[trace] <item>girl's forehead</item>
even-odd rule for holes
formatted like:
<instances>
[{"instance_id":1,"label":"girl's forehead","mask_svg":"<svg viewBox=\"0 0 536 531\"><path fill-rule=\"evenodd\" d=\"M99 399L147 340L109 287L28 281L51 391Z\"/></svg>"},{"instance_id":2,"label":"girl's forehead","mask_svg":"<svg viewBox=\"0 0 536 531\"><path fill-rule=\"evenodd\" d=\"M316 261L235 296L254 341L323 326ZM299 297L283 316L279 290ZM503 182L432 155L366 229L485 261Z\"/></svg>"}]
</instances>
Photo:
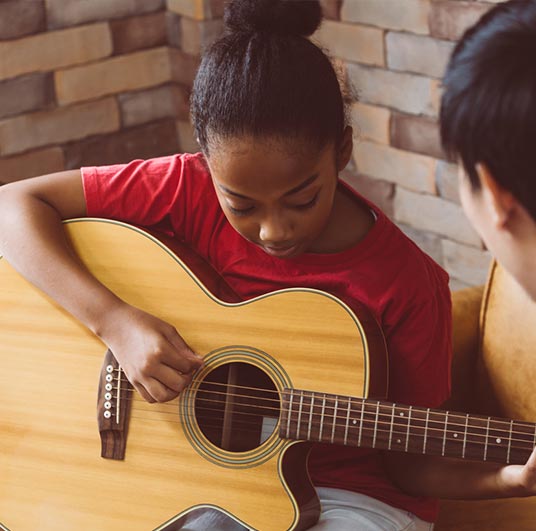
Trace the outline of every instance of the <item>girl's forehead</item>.
<instances>
[{"instance_id":1,"label":"girl's forehead","mask_svg":"<svg viewBox=\"0 0 536 531\"><path fill-rule=\"evenodd\" d=\"M237 141L226 145L220 145L217 151L213 150L208 160L215 185L221 189L230 190L246 197L257 197L263 193L284 194L296 187L314 175L323 173L327 160L333 160L333 153L326 149L322 150L305 149L281 143L267 142L256 142L245 140L241 142Z\"/></svg>"}]
</instances>

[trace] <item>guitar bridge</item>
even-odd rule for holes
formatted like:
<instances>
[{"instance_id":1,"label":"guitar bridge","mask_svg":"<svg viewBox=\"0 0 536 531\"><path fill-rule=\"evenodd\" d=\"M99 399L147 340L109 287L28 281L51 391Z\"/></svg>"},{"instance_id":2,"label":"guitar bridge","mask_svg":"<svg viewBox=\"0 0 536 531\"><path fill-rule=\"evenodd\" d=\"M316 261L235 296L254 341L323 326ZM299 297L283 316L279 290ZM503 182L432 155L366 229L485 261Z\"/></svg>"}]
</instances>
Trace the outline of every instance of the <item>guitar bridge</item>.
<instances>
[{"instance_id":1,"label":"guitar bridge","mask_svg":"<svg viewBox=\"0 0 536 531\"><path fill-rule=\"evenodd\" d=\"M101 441L101 457L109 459L123 460L125 456L127 434L130 411L132 387L111 351L107 349L101 371L99 383L97 407L98 425Z\"/></svg>"}]
</instances>

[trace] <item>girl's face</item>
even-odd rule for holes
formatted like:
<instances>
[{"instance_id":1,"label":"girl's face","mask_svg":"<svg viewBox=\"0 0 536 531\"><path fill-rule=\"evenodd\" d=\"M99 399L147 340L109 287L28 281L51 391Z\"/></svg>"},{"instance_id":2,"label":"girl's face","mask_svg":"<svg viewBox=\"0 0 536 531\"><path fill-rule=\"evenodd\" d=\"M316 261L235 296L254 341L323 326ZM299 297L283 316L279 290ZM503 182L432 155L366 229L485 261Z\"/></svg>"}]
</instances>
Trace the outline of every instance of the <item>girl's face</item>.
<instances>
[{"instance_id":1,"label":"girl's face","mask_svg":"<svg viewBox=\"0 0 536 531\"><path fill-rule=\"evenodd\" d=\"M268 254L280 258L290 258L305 252L314 252L322 249L322 238L332 216L339 171L348 161L343 161L332 144L320 151L302 146L293 150L293 144L285 144L279 140L239 139L221 141L208 160L214 186L221 206L229 222L242 236L262 249Z\"/></svg>"}]
</instances>

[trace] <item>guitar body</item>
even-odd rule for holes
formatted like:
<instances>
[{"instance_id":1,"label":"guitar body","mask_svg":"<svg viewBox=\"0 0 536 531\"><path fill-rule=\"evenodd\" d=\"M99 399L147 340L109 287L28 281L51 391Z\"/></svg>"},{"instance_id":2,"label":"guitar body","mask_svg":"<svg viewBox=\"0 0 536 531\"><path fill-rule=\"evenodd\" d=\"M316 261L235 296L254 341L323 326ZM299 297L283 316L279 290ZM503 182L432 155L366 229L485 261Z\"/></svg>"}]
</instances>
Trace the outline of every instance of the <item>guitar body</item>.
<instances>
[{"instance_id":1,"label":"guitar body","mask_svg":"<svg viewBox=\"0 0 536 531\"><path fill-rule=\"evenodd\" d=\"M132 391L124 460L103 458L97 418L98 387L106 347L63 309L17 274L2 258L0 264L0 527L12 531L71 531L77 529L147 531L153 529L173 529L173 523L196 507L209 506L218 508L249 527L261 531L304 530L318 520L319 504L305 469L309 444L280 438L277 412L259 430L259 441L241 449L244 439L225 423L221 440L212 435L210 422L205 426L196 404L203 380L215 371L240 366L269 382L276 398L284 387L355 396L381 396L385 393L386 360L383 339L373 320L363 320L332 296L311 290L286 290L241 303L226 303L212 296L175 254L149 234L122 223L90 219L67 222L66 228L73 247L87 268L121 298L174 325L194 351L204 356L206 364L187 391L167 404L146 404Z\"/></svg>"}]
</instances>

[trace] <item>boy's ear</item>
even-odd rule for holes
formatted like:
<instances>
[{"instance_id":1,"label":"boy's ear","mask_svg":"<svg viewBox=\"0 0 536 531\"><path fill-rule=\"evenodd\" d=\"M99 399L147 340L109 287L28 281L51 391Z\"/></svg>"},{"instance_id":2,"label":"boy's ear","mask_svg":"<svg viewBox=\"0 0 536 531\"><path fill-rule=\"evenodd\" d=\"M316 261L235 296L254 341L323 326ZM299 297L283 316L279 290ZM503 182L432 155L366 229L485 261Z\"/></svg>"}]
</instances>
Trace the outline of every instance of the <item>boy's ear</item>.
<instances>
[{"instance_id":1,"label":"boy's ear","mask_svg":"<svg viewBox=\"0 0 536 531\"><path fill-rule=\"evenodd\" d=\"M352 127L346 126L343 132L343 135L340 143L337 154L337 171L342 171L347 165L352 155L353 149L353 132Z\"/></svg>"},{"instance_id":2,"label":"boy's ear","mask_svg":"<svg viewBox=\"0 0 536 531\"><path fill-rule=\"evenodd\" d=\"M484 197L491 212L493 221L497 228L504 228L507 224L517 204L517 200L510 191L501 186L495 179L485 164L478 162L476 169L480 182Z\"/></svg>"}]
</instances>

